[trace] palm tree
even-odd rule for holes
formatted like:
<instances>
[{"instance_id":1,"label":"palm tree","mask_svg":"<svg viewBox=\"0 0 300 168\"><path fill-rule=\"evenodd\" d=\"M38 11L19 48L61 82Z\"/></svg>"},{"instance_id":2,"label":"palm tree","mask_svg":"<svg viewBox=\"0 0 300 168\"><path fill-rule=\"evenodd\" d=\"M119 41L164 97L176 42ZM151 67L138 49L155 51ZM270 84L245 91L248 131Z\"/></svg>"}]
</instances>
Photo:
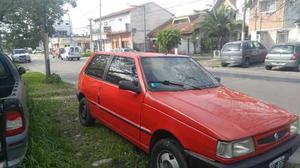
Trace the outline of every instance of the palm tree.
<instances>
[{"instance_id":1,"label":"palm tree","mask_svg":"<svg viewBox=\"0 0 300 168\"><path fill-rule=\"evenodd\" d=\"M237 26L241 26L236 22L234 15L236 13L227 7L223 6L220 7L211 11L207 11L207 16L204 22L201 23L204 31L205 35L209 37L213 37L217 38L218 42L218 48L221 49L224 38L230 36L232 32L232 31L236 30Z\"/></svg>"}]
</instances>

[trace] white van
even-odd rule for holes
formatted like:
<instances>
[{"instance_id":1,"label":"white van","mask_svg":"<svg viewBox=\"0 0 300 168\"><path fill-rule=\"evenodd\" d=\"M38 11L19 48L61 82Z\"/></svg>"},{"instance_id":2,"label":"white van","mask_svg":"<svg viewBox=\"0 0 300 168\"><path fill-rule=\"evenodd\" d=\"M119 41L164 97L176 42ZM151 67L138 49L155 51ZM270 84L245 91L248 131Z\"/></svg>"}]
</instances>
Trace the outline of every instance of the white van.
<instances>
[{"instance_id":1,"label":"white van","mask_svg":"<svg viewBox=\"0 0 300 168\"><path fill-rule=\"evenodd\" d=\"M76 46L72 46L70 47L66 47L64 48L64 52L61 53L61 59L64 60L80 60L80 47Z\"/></svg>"}]
</instances>

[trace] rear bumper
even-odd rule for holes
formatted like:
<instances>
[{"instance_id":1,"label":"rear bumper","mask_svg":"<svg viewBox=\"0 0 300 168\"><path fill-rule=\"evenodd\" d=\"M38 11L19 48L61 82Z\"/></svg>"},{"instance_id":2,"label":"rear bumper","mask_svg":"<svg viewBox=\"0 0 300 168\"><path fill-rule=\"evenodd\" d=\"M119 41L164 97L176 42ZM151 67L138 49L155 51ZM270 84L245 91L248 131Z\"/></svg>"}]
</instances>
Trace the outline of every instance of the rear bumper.
<instances>
[{"instance_id":1,"label":"rear bumper","mask_svg":"<svg viewBox=\"0 0 300 168\"><path fill-rule=\"evenodd\" d=\"M224 64L237 65L241 65L243 63L243 59L239 57L232 57L230 58L221 58L221 62Z\"/></svg>"},{"instance_id":2,"label":"rear bumper","mask_svg":"<svg viewBox=\"0 0 300 168\"><path fill-rule=\"evenodd\" d=\"M291 60L289 61L272 60L271 60L265 60L265 66L269 66L274 67L278 66L281 67L296 67L298 66L298 62L296 61Z\"/></svg>"},{"instance_id":3,"label":"rear bumper","mask_svg":"<svg viewBox=\"0 0 300 168\"><path fill-rule=\"evenodd\" d=\"M253 168L251 167L259 168L263 168L268 167L269 163L275 159L279 157L284 155L286 159L287 160L300 146L300 135L297 135L297 136L285 142L279 146L267 152L257 156L232 164L224 164L217 162L215 162L190 151L185 151L186 154L191 167L200 167L202 166L206 168Z\"/></svg>"}]
</instances>

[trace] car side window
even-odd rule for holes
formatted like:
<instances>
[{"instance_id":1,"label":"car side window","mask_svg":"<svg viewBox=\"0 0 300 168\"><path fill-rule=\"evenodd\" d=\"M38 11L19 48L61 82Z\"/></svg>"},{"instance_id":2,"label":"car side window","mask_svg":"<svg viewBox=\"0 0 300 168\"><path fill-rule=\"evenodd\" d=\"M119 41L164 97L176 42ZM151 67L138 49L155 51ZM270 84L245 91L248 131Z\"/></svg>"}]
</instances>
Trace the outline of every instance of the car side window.
<instances>
[{"instance_id":1,"label":"car side window","mask_svg":"<svg viewBox=\"0 0 300 168\"><path fill-rule=\"evenodd\" d=\"M1 60L0 63L0 79L3 78L7 77L7 75L8 75L6 70Z\"/></svg>"},{"instance_id":2,"label":"car side window","mask_svg":"<svg viewBox=\"0 0 300 168\"><path fill-rule=\"evenodd\" d=\"M110 57L109 55L96 55L87 67L86 72L86 74L90 75L94 77L101 78L103 78L104 72L107 64Z\"/></svg>"},{"instance_id":3,"label":"car side window","mask_svg":"<svg viewBox=\"0 0 300 168\"><path fill-rule=\"evenodd\" d=\"M136 81L138 78L136 71L136 68L134 60L132 58L122 57L115 56L113 59L109 69L105 80L116 85L119 85L119 82L123 80L130 81Z\"/></svg>"},{"instance_id":4,"label":"car side window","mask_svg":"<svg viewBox=\"0 0 300 168\"><path fill-rule=\"evenodd\" d=\"M296 53L300 55L300 46L297 46L296 49Z\"/></svg>"}]
</instances>

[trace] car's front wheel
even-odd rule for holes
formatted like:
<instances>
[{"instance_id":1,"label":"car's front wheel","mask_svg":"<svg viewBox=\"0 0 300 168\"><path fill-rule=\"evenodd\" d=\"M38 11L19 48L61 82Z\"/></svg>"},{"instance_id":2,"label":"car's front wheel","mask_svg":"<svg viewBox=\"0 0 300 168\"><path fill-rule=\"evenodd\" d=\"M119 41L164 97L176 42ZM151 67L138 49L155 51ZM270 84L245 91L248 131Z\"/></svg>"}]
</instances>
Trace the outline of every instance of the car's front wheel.
<instances>
[{"instance_id":1,"label":"car's front wheel","mask_svg":"<svg viewBox=\"0 0 300 168\"><path fill-rule=\"evenodd\" d=\"M150 167L153 168L188 168L188 165L184 156L183 151L178 142L172 139L163 139L159 141L153 146L153 147L151 151L151 156Z\"/></svg>"},{"instance_id":2,"label":"car's front wheel","mask_svg":"<svg viewBox=\"0 0 300 168\"><path fill-rule=\"evenodd\" d=\"M79 103L79 117L80 123L84 126L90 126L94 124L95 123L95 119L91 116L87 100L84 98L82 98Z\"/></svg>"},{"instance_id":3,"label":"car's front wheel","mask_svg":"<svg viewBox=\"0 0 300 168\"><path fill-rule=\"evenodd\" d=\"M272 66L265 66L265 69L268 70L272 70Z\"/></svg>"},{"instance_id":4,"label":"car's front wheel","mask_svg":"<svg viewBox=\"0 0 300 168\"><path fill-rule=\"evenodd\" d=\"M244 61L242 66L245 68L248 68L250 65L250 58L246 58Z\"/></svg>"}]
</instances>

